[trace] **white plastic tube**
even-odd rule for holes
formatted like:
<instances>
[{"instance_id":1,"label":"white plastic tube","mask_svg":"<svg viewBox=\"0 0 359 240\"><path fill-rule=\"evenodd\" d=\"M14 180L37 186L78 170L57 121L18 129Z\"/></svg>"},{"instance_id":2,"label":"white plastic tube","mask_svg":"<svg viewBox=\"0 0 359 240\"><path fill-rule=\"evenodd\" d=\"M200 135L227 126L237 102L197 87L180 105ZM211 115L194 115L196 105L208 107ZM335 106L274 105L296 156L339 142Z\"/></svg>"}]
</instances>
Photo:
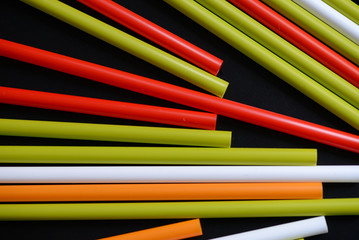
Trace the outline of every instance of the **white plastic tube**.
<instances>
[{"instance_id":1,"label":"white plastic tube","mask_svg":"<svg viewBox=\"0 0 359 240\"><path fill-rule=\"evenodd\" d=\"M328 232L328 228L326 222L325 217L321 216L322 217L317 217L308 219L275 226L246 232L212 239L213 240L289 240L302 238L316 235L323 234Z\"/></svg>"},{"instance_id":2,"label":"white plastic tube","mask_svg":"<svg viewBox=\"0 0 359 240\"><path fill-rule=\"evenodd\" d=\"M359 166L119 166L61 167L34 167L0 167L0 183L156 183L179 182L359 182Z\"/></svg>"},{"instance_id":3,"label":"white plastic tube","mask_svg":"<svg viewBox=\"0 0 359 240\"><path fill-rule=\"evenodd\" d=\"M320 0L292 0L296 3L305 9L342 34L355 43L359 45L359 25L354 22L324 2Z\"/></svg>"}]
</instances>

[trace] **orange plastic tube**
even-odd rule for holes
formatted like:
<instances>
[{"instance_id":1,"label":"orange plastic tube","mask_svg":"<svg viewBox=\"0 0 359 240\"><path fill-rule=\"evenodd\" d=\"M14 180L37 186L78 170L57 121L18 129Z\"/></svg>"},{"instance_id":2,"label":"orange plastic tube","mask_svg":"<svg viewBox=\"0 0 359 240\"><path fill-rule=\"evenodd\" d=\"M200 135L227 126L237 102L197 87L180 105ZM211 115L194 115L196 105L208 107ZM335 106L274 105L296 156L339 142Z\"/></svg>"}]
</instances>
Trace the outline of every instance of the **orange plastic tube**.
<instances>
[{"instance_id":1,"label":"orange plastic tube","mask_svg":"<svg viewBox=\"0 0 359 240\"><path fill-rule=\"evenodd\" d=\"M202 231L199 219L190 220L162 226L148 229L134 232L120 235L106 238L98 239L101 240L172 240L189 238L202 235Z\"/></svg>"},{"instance_id":2,"label":"orange plastic tube","mask_svg":"<svg viewBox=\"0 0 359 240\"><path fill-rule=\"evenodd\" d=\"M262 199L321 199L323 196L322 183L206 183L200 184L190 183L188 184L91 184L57 185L0 185L0 202L35 202L98 201L136 201L199 200L219 200Z\"/></svg>"}]
</instances>

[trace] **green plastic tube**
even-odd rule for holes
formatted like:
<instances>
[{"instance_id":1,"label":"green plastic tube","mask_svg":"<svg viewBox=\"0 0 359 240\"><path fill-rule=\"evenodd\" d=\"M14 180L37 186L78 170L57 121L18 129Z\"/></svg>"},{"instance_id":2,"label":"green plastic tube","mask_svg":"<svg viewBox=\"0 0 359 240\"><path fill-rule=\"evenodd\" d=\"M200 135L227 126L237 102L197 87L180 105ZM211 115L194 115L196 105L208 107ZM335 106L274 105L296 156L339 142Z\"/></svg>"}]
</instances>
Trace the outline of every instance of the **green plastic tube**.
<instances>
[{"instance_id":1,"label":"green plastic tube","mask_svg":"<svg viewBox=\"0 0 359 240\"><path fill-rule=\"evenodd\" d=\"M129 53L160 68L197 86L222 98L228 85L227 82L209 73L182 60L132 36L109 25L96 19L57 0L20 0L22 1L65 22L90 34Z\"/></svg>"},{"instance_id":2,"label":"green plastic tube","mask_svg":"<svg viewBox=\"0 0 359 240\"><path fill-rule=\"evenodd\" d=\"M314 36L356 64L359 65L359 46L354 43L310 13L292 1L282 0L263 0L264 4L265 3L277 11Z\"/></svg>"},{"instance_id":3,"label":"green plastic tube","mask_svg":"<svg viewBox=\"0 0 359 240\"><path fill-rule=\"evenodd\" d=\"M322 0L332 7L354 22L359 25L359 5L350 0Z\"/></svg>"},{"instance_id":4,"label":"green plastic tube","mask_svg":"<svg viewBox=\"0 0 359 240\"><path fill-rule=\"evenodd\" d=\"M67 139L93 140L104 141L123 142L146 143L173 145L200 146L213 147L230 147L231 143L231 131L215 131L195 129L170 128L154 127L131 126L123 125L94 124L84 123L59 122L30 120L4 119L0 119L0 135L14 136L31 137L56 138Z\"/></svg>"},{"instance_id":5,"label":"green plastic tube","mask_svg":"<svg viewBox=\"0 0 359 240\"><path fill-rule=\"evenodd\" d=\"M300 91L355 128L359 130L359 110L326 88L309 77L305 74L282 59L247 36L199 4L192 0L183 0L179 1L175 0L163 0L214 34L273 73Z\"/></svg>"},{"instance_id":6,"label":"green plastic tube","mask_svg":"<svg viewBox=\"0 0 359 240\"><path fill-rule=\"evenodd\" d=\"M314 216L359 215L359 198L349 198L347 199L327 199L305 200L279 200L245 201L222 201L176 202L157 202L135 203L76 203L54 204L50 203L46 204L0 204L0 220L8 221L19 220L99 220L122 219L159 219L224 218L255 217L291 217Z\"/></svg>"},{"instance_id":7,"label":"green plastic tube","mask_svg":"<svg viewBox=\"0 0 359 240\"><path fill-rule=\"evenodd\" d=\"M203 165L286 165L311 166L316 165L317 159L317 154L315 149L279 149L261 148L202 148L170 147L92 147L58 146L0 146L0 163L31 163L52 164L56 163L67 164L148 164Z\"/></svg>"},{"instance_id":8,"label":"green plastic tube","mask_svg":"<svg viewBox=\"0 0 359 240\"><path fill-rule=\"evenodd\" d=\"M199 3L232 25L245 34L283 59L298 69L348 102L358 109L359 109L359 89L302 51L278 35L225 0L213 0L209 1L203 0L195 0Z\"/></svg>"}]
</instances>

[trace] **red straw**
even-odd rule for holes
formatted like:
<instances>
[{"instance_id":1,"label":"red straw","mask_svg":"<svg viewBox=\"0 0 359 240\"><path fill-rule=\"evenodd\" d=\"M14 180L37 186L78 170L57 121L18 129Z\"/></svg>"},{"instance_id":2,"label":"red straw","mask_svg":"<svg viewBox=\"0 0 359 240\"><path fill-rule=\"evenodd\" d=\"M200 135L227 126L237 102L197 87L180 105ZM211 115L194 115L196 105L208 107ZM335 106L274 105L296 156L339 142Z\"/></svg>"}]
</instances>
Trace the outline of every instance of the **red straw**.
<instances>
[{"instance_id":1,"label":"red straw","mask_svg":"<svg viewBox=\"0 0 359 240\"><path fill-rule=\"evenodd\" d=\"M120 118L142 121L153 122L181 126L207 129L211 130L215 129L216 121L216 114L200 112L175 109L138 104L99 99L60 94L29 90L5 87L0 87L0 103L12 104L17 105L34 107L57 110L81 113Z\"/></svg>"},{"instance_id":2,"label":"red straw","mask_svg":"<svg viewBox=\"0 0 359 240\"><path fill-rule=\"evenodd\" d=\"M334 51L288 20L258 0L228 0L232 3L272 30L315 59L354 85L359 88L359 68L349 61Z\"/></svg>"},{"instance_id":3,"label":"red straw","mask_svg":"<svg viewBox=\"0 0 359 240\"><path fill-rule=\"evenodd\" d=\"M223 62L222 60L214 56L190 43L166 30L129 10L110 0L78 0L78 1L95 10L141 35L145 37L194 64L215 75L218 73Z\"/></svg>"},{"instance_id":4,"label":"red straw","mask_svg":"<svg viewBox=\"0 0 359 240\"><path fill-rule=\"evenodd\" d=\"M232 101L220 98L207 94L180 87L114 69L61 55L12 42L0 39L0 55L64 72L96 81L155 97L203 110L219 114L224 116L254 124L308 139L351 151L359 153L359 136L290 117Z\"/></svg>"}]
</instances>

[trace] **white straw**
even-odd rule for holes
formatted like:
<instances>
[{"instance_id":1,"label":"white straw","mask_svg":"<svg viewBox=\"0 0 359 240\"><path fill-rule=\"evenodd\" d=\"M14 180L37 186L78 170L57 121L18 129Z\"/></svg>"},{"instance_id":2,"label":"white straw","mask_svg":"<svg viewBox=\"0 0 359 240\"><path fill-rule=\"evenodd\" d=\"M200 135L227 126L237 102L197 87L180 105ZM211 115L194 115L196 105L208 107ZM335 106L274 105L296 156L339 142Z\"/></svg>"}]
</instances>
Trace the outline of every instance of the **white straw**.
<instances>
[{"instance_id":1,"label":"white straw","mask_svg":"<svg viewBox=\"0 0 359 240\"><path fill-rule=\"evenodd\" d=\"M299 5L336 30L351 40L355 43L359 45L359 25L354 22L324 2L320 0L292 0Z\"/></svg>"},{"instance_id":2,"label":"white straw","mask_svg":"<svg viewBox=\"0 0 359 240\"><path fill-rule=\"evenodd\" d=\"M0 183L153 183L176 182L359 182L359 166L114 166L110 167L106 166L76 167L34 167L0 167Z\"/></svg>"},{"instance_id":3,"label":"white straw","mask_svg":"<svg viewBox=\"0 0 359 240\"><path fill-rule=\"evenodd\" d=\"M328 230L326 222L325 217L321 216L322 217L317 217L308 219L275 226L246 232L212 239L213 240L284 240L297 239L316 235L323 234L328 232Z\"/></svg>"}]
</instances>

